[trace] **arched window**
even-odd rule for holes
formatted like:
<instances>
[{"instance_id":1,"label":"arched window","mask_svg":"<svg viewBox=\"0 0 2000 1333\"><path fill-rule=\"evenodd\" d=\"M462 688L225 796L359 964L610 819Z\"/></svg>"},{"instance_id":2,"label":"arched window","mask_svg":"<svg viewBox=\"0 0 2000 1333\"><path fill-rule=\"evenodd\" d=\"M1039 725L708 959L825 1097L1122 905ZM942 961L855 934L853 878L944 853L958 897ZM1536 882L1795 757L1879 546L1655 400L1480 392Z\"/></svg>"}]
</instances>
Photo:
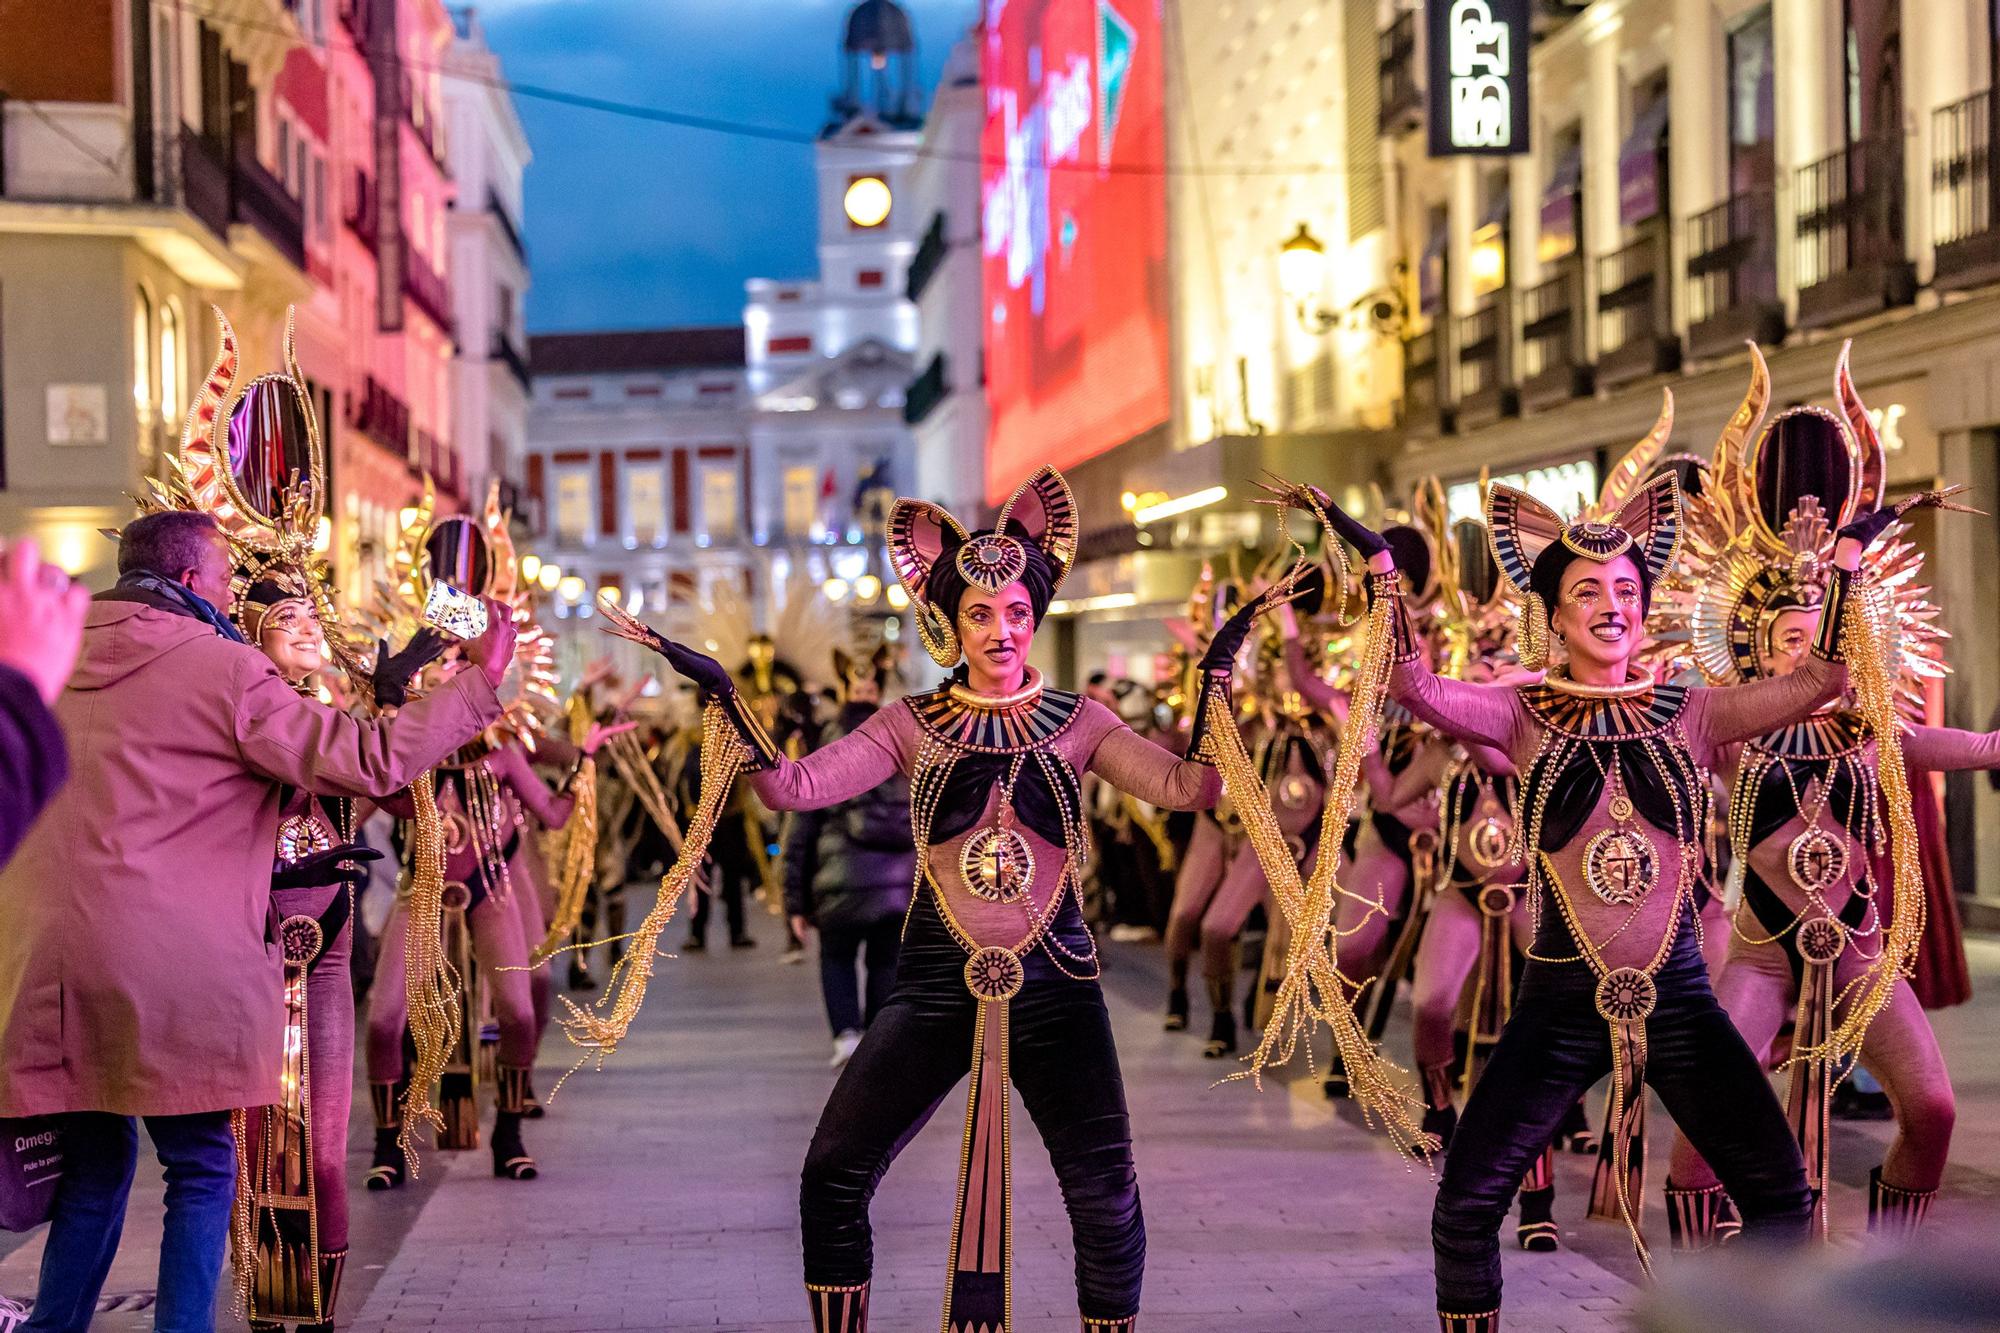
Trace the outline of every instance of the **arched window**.
<instances>
[{"instance_id":1,"label":"arched window","mask_svg":"<svg viewBox=\"0 0 2000 1333\"><path fill-rule=\"evenodd\" d=\"M150 423L155 405L153 347L153 301L146 289L141 286L136 293L133 318L133 348L132 381L134 401L142 427Z\"/></svg>"},{"instance_id":2,"label":"arched window","mask_svg":"<svg viewBox=\"0 0 2000 1333\"><path fill-rule=\"evenodd\" d=\"M158 352L159 396L161 418L170 429L176 426L183 410L181 395L185 377L182 323L178 301L168 298L161 306L159 314Z\"/></svg>"}]
</instances>

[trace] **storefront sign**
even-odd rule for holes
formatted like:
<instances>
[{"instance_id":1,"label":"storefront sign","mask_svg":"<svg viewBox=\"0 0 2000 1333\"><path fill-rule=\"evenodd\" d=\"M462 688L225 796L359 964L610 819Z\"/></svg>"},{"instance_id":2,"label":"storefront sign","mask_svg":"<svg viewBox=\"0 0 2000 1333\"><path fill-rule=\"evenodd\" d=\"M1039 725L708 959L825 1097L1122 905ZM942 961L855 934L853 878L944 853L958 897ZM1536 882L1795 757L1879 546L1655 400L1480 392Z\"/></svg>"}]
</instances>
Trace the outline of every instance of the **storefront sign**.
<instances>
[{"instance_id":1,"label":"storefront sign","mask_svg":"<svg viewBox=\"0 0 2000 1333\"><path fill-rule=\"evenodd\" d=\"M1531 38L1527 0L1427 0L1429 149L1431 156L1521 154L1529 148L1529 96L1528 63Z\"/></svg>"}]
</instances>

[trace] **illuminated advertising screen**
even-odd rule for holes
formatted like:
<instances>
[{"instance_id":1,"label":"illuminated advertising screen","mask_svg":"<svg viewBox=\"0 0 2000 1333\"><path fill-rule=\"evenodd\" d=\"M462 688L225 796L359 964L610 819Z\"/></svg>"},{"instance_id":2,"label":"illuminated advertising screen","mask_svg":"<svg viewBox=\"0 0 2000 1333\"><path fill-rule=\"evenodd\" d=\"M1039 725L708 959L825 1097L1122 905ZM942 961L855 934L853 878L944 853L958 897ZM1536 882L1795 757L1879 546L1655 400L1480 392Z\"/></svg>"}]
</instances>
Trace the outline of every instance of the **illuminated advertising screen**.
<instances>
[{"instance_id":1,"label":"illuminated advertising screen","mask_svg":"<svg viewBox=\"0 0 2000 1333\"><path fill-rule=\"evenodd\" d=\"M1167 252L1161 0L986 0L983 82L986 114L982 144L984 347L990 424L984 490L996 504L1039 465L1072 466L1163 422L1169 414Z\"/></svg>"}]
</instances>

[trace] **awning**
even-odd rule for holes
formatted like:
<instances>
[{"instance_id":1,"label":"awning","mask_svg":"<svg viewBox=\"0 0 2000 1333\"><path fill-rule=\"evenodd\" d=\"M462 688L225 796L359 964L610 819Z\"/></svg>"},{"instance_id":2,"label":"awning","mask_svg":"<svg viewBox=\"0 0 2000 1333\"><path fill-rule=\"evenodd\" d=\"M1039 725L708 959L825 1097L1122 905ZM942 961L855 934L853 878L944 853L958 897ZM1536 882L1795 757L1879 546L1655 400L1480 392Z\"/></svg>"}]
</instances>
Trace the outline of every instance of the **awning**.
<instances>
[{"instance_id":1,"label":"awning","mask_svg":"<svg viewBox=\"0 0 2000 1333\"><path fill-rule=\"evenodd\" d=\"M1668 132L1669 98L1663 93L1642 110L1635 119L1632 130L1620 149L1618 160L1620 225L1629 226L1659 214L1665 201L1661 172L1663 160L1662 148Z\"/></svg>"}]
</instances>

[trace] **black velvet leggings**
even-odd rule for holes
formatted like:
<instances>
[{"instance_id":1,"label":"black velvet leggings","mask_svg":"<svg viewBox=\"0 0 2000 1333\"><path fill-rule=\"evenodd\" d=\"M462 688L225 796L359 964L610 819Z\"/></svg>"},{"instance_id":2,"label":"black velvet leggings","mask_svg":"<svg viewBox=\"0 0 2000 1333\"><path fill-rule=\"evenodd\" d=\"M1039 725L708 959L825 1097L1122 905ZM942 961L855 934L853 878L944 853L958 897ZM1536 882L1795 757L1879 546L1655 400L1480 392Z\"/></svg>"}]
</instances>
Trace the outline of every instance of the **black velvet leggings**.
<instances>
[{"instance_id":1,"label":"black velvet leggings","mask_svg":"<svg viewBox=\"0 0 2000 1333\"><path fill-rule=\"evenodd\" d=\"M945 931L927 889L922 889L908 924L894 990L838 1079L817 1126L801 1177L801 1212L805 1282L844 1287L870 1281L873 1255L868 1205L889 1163L969 1073L976 1003L963 980L965 953ZM1080 1312L1087 1317L1117 1320L1137 1313L1144 1265L1145 1240L1125 1097L1107 1011L1097 982L1066 978L1038 951L1025 960L1027 980L1011 1003L1010 1071L1013 1082L1050 1155L1072 1223ZM1072 898L1055 927L1075 951L1089 954ZM949 1237L938 1234L937 1281L944 1284ZM956 1182L940 1179L937 1189L950 1191Z\"/></svg>"},{"instance_id":2,"label":"black velvet leggings","mask_svg":"<svg viewBox=\"0 0 2000 1333\"><path fill-rule=\"evenodd\" d=\"M1438 1309L1461 1315L1497 1309L1501 1293L1500 1228L1523 1174L1578 1097L1611 1069L1609 1030L1593 1005L1594 979L1587 965L1528 962L1509 1021L1465 1108L1451 1142L1432 1218ZM1706 1157L1741 1212L1746 1235L1803 1241L1812 1205L1802 1157L1768 1077L1716 1000L1691 930L1684 927L1672 956L1657 977L1659 1000L1647 1024L1646 1079L1690 1142Z\"/></svg>"}]
</instances>

